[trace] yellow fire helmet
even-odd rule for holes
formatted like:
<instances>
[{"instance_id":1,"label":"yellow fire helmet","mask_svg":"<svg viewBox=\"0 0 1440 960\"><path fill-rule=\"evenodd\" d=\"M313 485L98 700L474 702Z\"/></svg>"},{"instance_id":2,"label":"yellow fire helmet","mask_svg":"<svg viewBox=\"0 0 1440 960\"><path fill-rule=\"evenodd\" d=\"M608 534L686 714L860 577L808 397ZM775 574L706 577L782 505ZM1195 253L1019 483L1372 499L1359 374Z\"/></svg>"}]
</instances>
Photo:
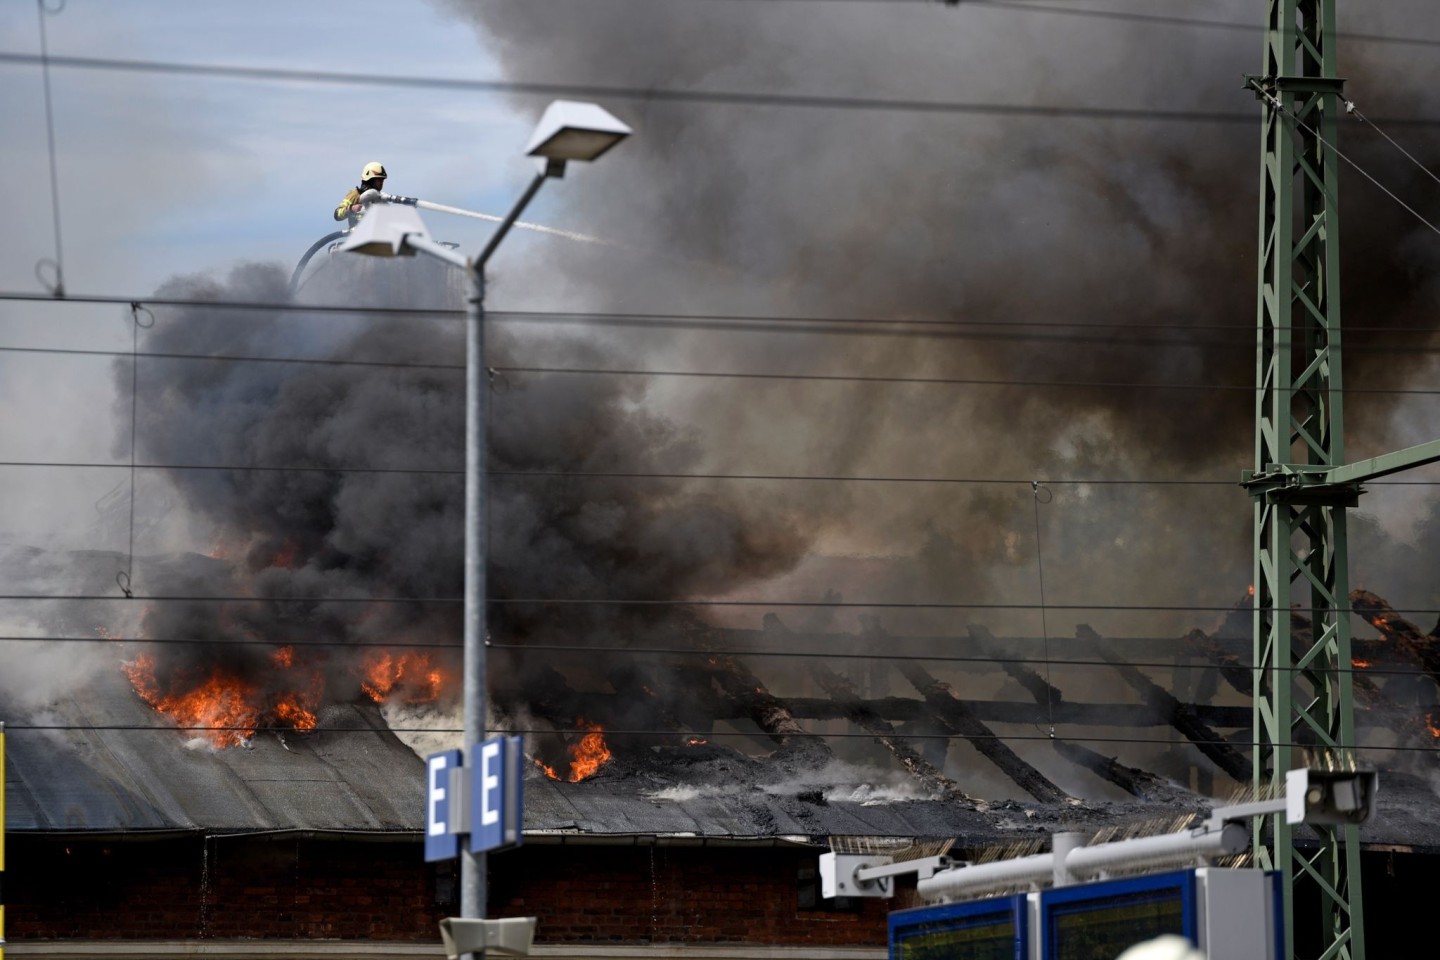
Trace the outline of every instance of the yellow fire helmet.
<instances>
[{"instance_id":1,"label":"yellow fire helmet","mask_svg":"<svg viewBox=\"0 0 1440 960\"><path fill-rule=\"evenodd\" d=\"M383 179L387 176L384 166L378 162L370 162L363 167L360 180L363 183L368 180L376 178Z\"/></svg>"}]
</instances>

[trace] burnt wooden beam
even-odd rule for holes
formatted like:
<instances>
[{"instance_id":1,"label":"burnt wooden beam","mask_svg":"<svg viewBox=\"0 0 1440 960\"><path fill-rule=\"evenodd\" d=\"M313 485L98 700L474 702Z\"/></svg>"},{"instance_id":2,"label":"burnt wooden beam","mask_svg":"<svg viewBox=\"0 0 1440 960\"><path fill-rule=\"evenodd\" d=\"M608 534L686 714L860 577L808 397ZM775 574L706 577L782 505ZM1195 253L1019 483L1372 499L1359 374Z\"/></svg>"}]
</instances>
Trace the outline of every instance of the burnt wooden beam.
<instances>
[{"instance_id":1,"label":"burnt wooden beam","mask_svg":"<svg viewBox=\"0 0 1440 960\"><path fill-rule=\"evenodd\" d=\"M655 709L663 726L689 731L703 729L706 721L752 717L752 708L739 700L715 695L713 690L704 689L712 670L676 671L685 684L684 702L662 696ZM1094 726L1141 727L1168 726L1170 721L1145 704L1108 704L1059 702L1052 711L1055 723ZM548 699L547 714L582 713L601 721L637 713L636 693L627 692L569 692L564 699L565 708L557 711L554 698ZM1038 713L1034 702L956 699L981 722L1031 726L1046 715ZM863 699L866 709L896 724L933 719L933 713L924 700L906 695ZM794 720L832 720L848 718L846 710L829 697L790 697L782 702ZM1252 721L1251 707L1185 703L1203 722L1228 730L1249 728ZM519 705L528 703L529 690L496 688L491 695L497 700ZM654 691L668 688L654 684L646 684ZM639 695L643 703L651 697L642 691ZM1363 715L1356 722L1370 722Z\"/></svg>"},{"instance_id":2,"label":"burnt wooden beam","mask_svg":"<svg viewBox=\"0 0 1440 960\"><path fill-rule=\"evenodd\" d=\"M967 668L989 672L1001 670L987 645L965 633L950 634L887 634L894 644L880 656L887 659L895 655L914 657L924 662L968 657ZM1093 644L1073 637L1006 636L999 638L1007 657L1024 659L1027 655L1038 659L1048 641L1052 655L1067 659L1088 658L1094 654ZM762 628L707 627L702 631L707 643L742 655L748 651L770 654L777 653L770 638ZM794 629L786 635L786 650L794 650L798 656L829 653L837 649L853 649L856 643L856 634L847 632ZM1105 638L1105 646L1131 660L1149 660L1173 654L1179 637L1126 636Z\"/></svg>"},{"instance_id":3,"label":"burnt wooden beam","mask_svg":"<svg viewBox=\"0 0 1440 960\"><path fill-rule=\"evenodd\" d=\"M1395 702L1371 675L1360 669L1352 672L1352 688L1356 702L1362 709L1357 712L1357 721L1390 729L1412 744L1433 744L1434 738L1428 717L1420 714L1417 707L1405 707ZM1313 642L1312 620L1295 610L1292 614L1292 641L1298 650L1307 650ZM1362 605L1378 620L1385 621L1391 609L1387 603L1373 594L1358 590L1351 593L1352 605L1356 603L1356 595L1360 593ZM1296 730L1296 741L1307 742L1313 739L1313 731L1303 727ZM1410 624L1393 624L1397 631L1404 631L1407 636L1414 637L1408 631L1416 629ZM1397 646L1392 646L1391 655L1402 655Z\"/></svg>"},{"instance_id":4,"label":"burnt wooden beam","mask_svg":"<svg viewBox=\"0 0 1440 960\"><path fill-rule=\"evenodd\" d=\"M1100 643L1101 655L1109 661L1114 669L1151 708L1169 720L1170 724L1222 770L1237 781L1248 784L1252 777L1252 766L1250 760L1199 718L1195 712L1136 668L1126 663L1113 653L1104 650ZM1077 636L1094 641L1101 641L1100 635L1087 625L1076 627Z\"/></svg>"},{"instance_id":5,"label":"burnt wooden beam","mask_svg":"<svg viewBox=\"0 0 1440 960\"><path fill-rule=\"evenodd\" d=\"M1141 788L1157 791L1168 784L1153 775L1127 767L1090 749L1058 739L1051 740L1061 756L1091 771L1133 794ZM1030 668L1012 663L1006 671L1030 692L1038 705L1056 710L1065 704L1061 692ZM985 627L973 625L968 628L971 636L991 646L996 643L994 636Z\"/></svg>"},{"instance_id":6,"label":"burnt wooden beam","mask_svg":"<svg viewBox=\"0 0 1440 960\"><path fill-rule=\"evenodd\" d=\"M1024 664L1014 660L1011 654L1008 658L997 639L988 629L980 625L970 625L967 629L969 636L986 655L998 658L1004 658L1000 665L1004 672L1028 691L1041 706L1057 706L1063 702L1063 694L1035 671Z\"/></svg>"},{"instance_id":7,"label":"burnt wooden beam","mask_svg":"<svg viewBox=\"0 0 1440 960\"><path fill-rule=\"evenodd\" d=\"M1166 726L1170 722L1145 704L1107 704L1063 702L1054 705L1053 716L1056 723L1096 726ZM1039 719L1048 719L1044 713L1037 714L1035 702L957 699L977 719L986 723L1007 723L1031 726ZM902 696L865 699L867 708L889 720L899 723L926 720L932 716L924 701ZM1248 728L1254 720L1250 706L1228 706L1187 703L1203 721L1227 729ZM844 719L844 711L831 698L787 698L786 702L795 718L821 720Z\"/></svg>"},{"instance_id":8,"label":"burnt wooden beam","mask_svg":"<svg viewBox=\"0 0 1440 960\"><path fill-rule=\"evenodd\" d=\"M977 802L964 793L956 783L917 752L892 724L868 708L851 683L823 664L811 663L810 672L820 686L844 710L851 721L873 735L878 743L886 747L909 773L929 788L969 802ZM762 620L763 629L772 637L787 637L790 631L776 614L766 613Z\"/></svg>"},{"instance_id":9,"label":"burnt wooden beam","mask_svg":"<svg viewBox=\"0 0 1440 960\"><path fill-rule=\"evenodd\" d=\"M1108 757L1088 747L1061 740L1054 740L1053 745L1060 755L1082 767L1088 769L1134 796L1145 800L1170 803L1179 801L1195 802L1195 795L1147 771L1122 764L1115 757Z\"/></svg>"},{"instance_id":10,"label":"burnt wooden beam","mask_svg":"<svg viewBox=\"0 0 1440 960\"><path fill-rule=\"evenodd\" d=\"M1208 659L1220 675L1232 688L1248 697L1253 697L1253 669L1250 665L1254 652L1247 647L1242 652L1238 643L1215 637L1196 629L1187 634L1182 641L1188 651Z\"/></svg>"},{"instance_id":11,"label":"burnt wooden beam","mask_svg":"<svg viewBox=\"0 0 1440 960\"><path fill-rule=\"evenodd\" d=\"M908 772L927 787L973 803L975 799L966 795L956 783L918 753L896 730L893 725L867 708L849 681L822 664L813 664L810 671L822 688L847 712L848 719L875 736L876 741L888 749Z\"/></svg>"},{"instance_id":12,"label":"burnt wooden beam","mask_svg":"<svg viewBox=\"0 0 1440 960\"><path fill-rule=\"evenodd\" d=\"M967 739L975 749L1039 802L1058 803L1074 800L1071 796L1052 782L1033 766L1020 757L971 711L966 703L956 698L948 684L942 683L913 661L895 662L895 667L919 692L940 724Z\"/></svg>"},{"instance_id":13,"label":"burnt wooden beam","mask_svg":"<svg viewBox=\"0 0 1440 960\"><path fill-rule=\"evenodd\" d=\"M801 727L783 701L772 694L752 671L736 658L726 655L710 655L705 657L712 692L731 701L752 720L783 750L793 753L803 762L819 766L834 757L831 749L825 741Z\"/></svg>"},{"instance_id":14,"label":"burnt wooden beam","mask_svg":"<svg viewBox=\"0 0 1440 960\"><path fill-rule=\"evenodd\" d=\"M1421 668L1440 683L1440 638L1433 633L1426 635L1415 624L1400 616L1386 601L1370 591L1355 589L1350 594L1350 602L1353 610L1378 630L1400 655Z\"/></svg>"}]
</instances>

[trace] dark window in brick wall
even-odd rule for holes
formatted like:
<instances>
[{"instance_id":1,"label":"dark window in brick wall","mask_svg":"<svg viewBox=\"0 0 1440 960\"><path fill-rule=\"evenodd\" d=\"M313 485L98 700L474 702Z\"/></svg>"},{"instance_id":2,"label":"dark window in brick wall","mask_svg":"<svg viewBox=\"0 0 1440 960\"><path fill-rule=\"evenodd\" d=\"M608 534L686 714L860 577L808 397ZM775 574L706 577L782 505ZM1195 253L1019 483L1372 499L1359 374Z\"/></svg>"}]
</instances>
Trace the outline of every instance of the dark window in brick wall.
<instances>
[{"instance_id":1,"label":"dark window in brick wall","mask_svg":"<svg viewBox=\"0 0 1440 960\"><path fill-rule=\"evenodd\" d=\"M802 867L797 870L797 911L809 911L827 913L844 913L857 914L861 912L863 904L861 898L838 897L828 899L821 897L821 887L818 871L810 867Z\"/></svg>"}]
</instances>

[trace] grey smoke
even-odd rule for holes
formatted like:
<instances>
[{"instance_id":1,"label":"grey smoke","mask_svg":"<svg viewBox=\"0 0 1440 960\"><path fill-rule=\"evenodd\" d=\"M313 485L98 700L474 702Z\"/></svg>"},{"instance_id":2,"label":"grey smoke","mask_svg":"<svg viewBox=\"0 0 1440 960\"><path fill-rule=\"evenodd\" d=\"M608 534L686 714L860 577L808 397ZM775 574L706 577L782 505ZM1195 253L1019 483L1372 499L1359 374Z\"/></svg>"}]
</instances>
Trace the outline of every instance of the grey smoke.
<instances>
[{"instance_id":1,"label":"grey smoke","mask_svg":"<svg viewBox=\"0 0 1440 960\"><path fill-rule=\"evenodd\" d=\"M566 193L566 222L649 245L690 262L579 258L555 247L531 276L560 264L620 308L952 319L1002 325L985 339L682 334L662 349L698 367L965 378L1230 386L1229 390L764 386L751 391L752 410L717 426L699 398L694 415L732 463L813 473L947 476L1200 478L1232 483L1252 458L1255 282L1259 123L1255 100L1240 84L1260 63L1260 33L1120 23L968 5L629 1L623 3L436 0L473 28L510 79L624 86L1056 106L1065 105L1255 114L1256 123L1110 121L608 100L638 134L604 162L606 190ZM1056 597L1072 602L1229 603L1248 581L1249 501L1235 488L1076 490L1069 488L1046 514ZM1035 590L1033 533L1024 489L854 488L848 548L858 553L945 554L950 560L884 585L886 597L1033 600ZM1347 386L1404 388L1429 371L1440 240L1346 167L1342 203ZM1414 49L1342 40L1341 72L1371 117L1440 116L1430 62ZM1357 393L1346 403L1352 456L1427 439L1395 424L1394 409L1426 400ZM1423 205L1434 184L1377 137L1352 121L1342 127L1344 149L1398 193ZM1343 29L1352 33L1440 34L1440 16L1424 4L1381 10L1347 4ZM1222 3L1204 18L1259 25L1263 13L1252 3ZM1423 161L1438 159L1429 127L1393 129ZM1076 332L1019 326L1038 321L1136 325ZM792 408L803 432L767 412ZM515 97L517 108L539 110L535 97ZM844 593L876 593L873 578ZM1196 566L1216 581L1197 585Z\"/></svg>"},{"instance_id":2,"label":"grey smoke","mask_svg":"<svg viewBox=\"0 0 1440 960\"><path fill-rule=\"evenodd\" d=\"M997 324L986 338L611 330L584 337L492 324L494 362L1052 381L1229 384L1224 393L1116 388L978 388L504 375L495 383L492 428L497 469L1008 478L1010 486L748 483L496 477L491 582L497 597L668 598L727 595L816 600L833 587L847 600L1025 603L1037 600L1035 513L1026 479L1198 477L1233 481L1250 458L1254 343L1248 332L1211 329L1253 322L1258 124L1150 123L616 102L608 104L638 129L630 142L560 194L560 224L614 238L654 256L542 244L499 270L493 301L583 309L956 319ZM1259 60L1256 35L1198 31L1161 43L1142 28L1057 21L974 7L649 1L609 4L443 3L475 26L510 78L1026 104L1087 103L1209 112L1250 109L1238 79ZM212 520L237 565L235 590L319 598L315 604L155 605L145 626L151 634L365 642L458 637L458 610L448 605L394 605L361 618L346 597L460 595L459 477L344 473L171 473L187 509ZM141 456L160 463L459 469L461 428L458 372L215 364L155 362L142 388ZM1055 485L1040 518L1050 602L1230 604L1248 581L1249 500L1236 488ZM454 320L274 315L162 311L147 349L458 363L464 352ZM1346 322L1415 330L1403 344L1430 347L1438 245L1399 210L1348 176L1344 193ZM501 607L494 624L506 641L633 640L664 621L610 608ZM306 295L413 307L424 290L450 290L429 305L458 305L452 285L420 262L390 270L336 263ZM1387 90L1372 115L1440 115L1431 87L1364 47L1345 65L1353 87ZM1358 330L1348 335L1347 383L1406 386L1425 369L1426 354L1371 351L1397 339ZM959 634L968 620L1035 637L1043 627L1033 613L887 612L890 630ZM177 279L165 293L265 300L283 298L281 268L242 267L225 282ZM1084 618L1105 633L1181 632L1214 614L1060 616L1043 629L1065 636ZM1349 406L1352 447L1396 445L1395 398L1363 396ZM1369 139L1353 153L1405 196L1421 192L1424 178ZM221 655L254 672L263 658L216 646L167 660L180 673ZM1051 320L1098 325L1038 341L1025 323ZM1430 133L1407 128L1407 142L1427 160L1437 151ZM330 678L334 697L354 682L337 665Z\"/></svg>"}]
</instances>

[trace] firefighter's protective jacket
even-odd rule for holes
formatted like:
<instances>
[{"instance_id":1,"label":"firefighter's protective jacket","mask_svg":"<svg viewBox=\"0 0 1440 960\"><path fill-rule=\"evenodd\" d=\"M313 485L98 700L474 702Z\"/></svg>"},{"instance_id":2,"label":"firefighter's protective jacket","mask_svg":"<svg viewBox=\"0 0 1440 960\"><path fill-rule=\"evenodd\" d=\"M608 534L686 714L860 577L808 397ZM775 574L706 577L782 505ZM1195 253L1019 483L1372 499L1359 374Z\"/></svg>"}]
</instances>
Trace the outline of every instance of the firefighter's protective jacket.
<instances>
[{"instance_id":1,"label":"firefighter's protective jacket","mask_svg":"<svg viewBox=\"0 0 1440 960\"><path fill-rule=\"evenodd\" d=\"M359 201L360 189L356 186L348 192L341 204L335 208L333 216L335 221L347 220L350 226L354 226L360 219L360 215L351 213L351 207Z\"/></svg>"}]
</instances>

